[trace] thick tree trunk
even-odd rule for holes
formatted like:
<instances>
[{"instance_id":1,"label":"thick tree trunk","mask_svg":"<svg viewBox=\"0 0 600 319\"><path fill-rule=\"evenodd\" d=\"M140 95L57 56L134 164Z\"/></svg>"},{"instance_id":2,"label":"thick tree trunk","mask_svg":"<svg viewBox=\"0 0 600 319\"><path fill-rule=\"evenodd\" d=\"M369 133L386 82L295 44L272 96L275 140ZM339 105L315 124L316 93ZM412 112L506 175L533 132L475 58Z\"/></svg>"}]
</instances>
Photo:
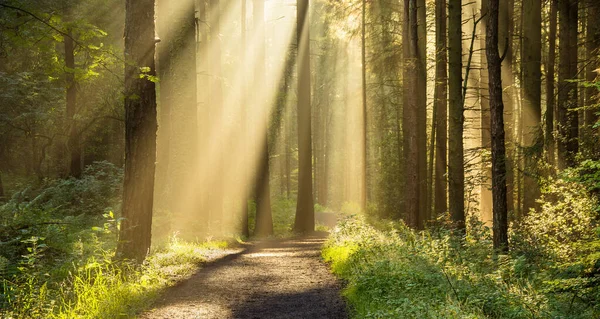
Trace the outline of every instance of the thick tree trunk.
<instances>
[{"instance_id":1,"label":"thick tree trunk","mask_svg":"<svg viewBox=\"0 0 600 319\"><path fill-rule=\"evenodd\" d=\"M556 109L555 86L555 73L556 51L557 18L557 12L558 0L550 0L549 26L548 39L548 58L546 68L546 99L545 128L545 143L544 143L548 164L555 165L555 150L554 127L554 121Z\"/></svg>"},{"instance_id":2,"label":"thick tree trunk","mask_svg":"<svg viewBox=\"0 0 600 319\"><path fill-rule=\"evenodd\" d=\"M68 141L67 143L70 155L69 175L77 178L81 177L82 171L82 161L81 148L77 122L76 118L77 108L77 85L75 77L75 69L74 42L70 31L64 37L65 60L66 72L66 112L69 125Z\"/></svg>"},{"instance_id":3,"label":"thick tree trunk","mask_svg":"<svg viewBox=\"0 0 600 319\"><path fill-rule=\"evenodd\" d=\"M303 233L314 232L314 206L312 184L311 126L310 81L310 46L309 23L309 0L297 0L297 31L298 53L298 153L299 162L298 175L298 194L294 228L296 232Z\"/></svg>"},{"instance_id":4,"label":"thick tree trunk","mask_svg":"<svg viewBox=\"0 0 600 319\"><path fill-rule=\"evenodd\" d=\"M492 155L492 185L493 207L493 243L494 247L497 251L504 252L508 251L508 239L507 232L508 228L507 211L506 170L505 138L503 117L504 115L504 108L502 96L501 60L498 49L498 30L499 0L489 0L488 5L489 15L488 19L486 42L486 52L488 65L489 83L490 109L491 121L490 125L491 131Z\"/></svg>"},{"instance_id":5,"label":"thick tree trunk","mask_svg":"<svg viewBox=\"0 0 600 319\"><path fill-rule=\"evenodd\" d=\"M447 69L447 30L446 25L447 21L446 4L446 0L436 0L435 6L436 18L436 81L434 95L434 105L436 110L435 133L436 131L435 142L435 192L434 216L440 216L447 211L447 180L446 176L447 170L447 129L448 119L447 115L448 101L447 93L448 89L447 84L448 80Z\"/></svg>"},{"instance_id":6,"label":"thick tree trunk","mask_svg":"<svg viewBox=\"0 0 600 319\"><path fill-rule=\"evenodd\" d=\"M578 151L578 135L579 123L577 111L572 110L577 107L578 95L577 83L572 80L577 80L578 46L578 0L560 0L559 5L559 59L557 121L558 164L560 169L575 166L575 157Z\"/></svg>"},{"instance_id":7,"label":"thick tree trunk","mask_svg":"<svg viewBox=\"0 0 600 319\"><path fill-rule=\"evenodd\" d=\"M124 176L124 187L122 220L117 248L117 254L118 258L135 260L137 262L142 262L150 249L156 151L156 141L157 123L155 83L144 77L140 77L140 67L146 67L151 68L147 75L155 75L154 55L155 51L154 0L126 0L125 42L125 101L126 123L126 158Z\"/></svg>"},{"instance_id":8,"label":"thick tree trunk","mask_svg":"<svg viewBox=\"0 0 600 319\"><path fill-rule=\"evenodd\" d=\"M449 97L449 120L448 161L448 178L449 200L449 209L451 218L458 229L465 229L464 194L464 158L463 135L464 114L462 88L462 35L461 0L449 0L448 13L448 53L449 67L448 71L449 75L448 79Z\"/></svg>"},{"instance_id":9,"label":"thick tree trunk","mask_svg":"<svg viewBox=\"0 0 600 319\"><path fill-rule=\"evenodd\" d=\"M420 211L421 205L420 198L420 183L424 181L419 179L420 173L419 148L420 144L418 131L419 109L419 94L418 86L420 82L418 78L420 74L420 68L418 40L418 24L417 19L418 13L417 0L404 0L404 29L403 33L404 61L403 75L404 83L403 124L402 126L404 141L405 175L405 203L406 223L411 227L416 228L420 227Z\"/></svg>"},{"instance_id":10,"label":"thick tree trunk","mask_svg":"<svg viewBox=\"0 0 600 319\"><path fill-rule=\"evenodd\" d=\"M541 102L541 75L541 55L542 51L541 38L541 13L542 9L540 0L523 0L522 6L523 14L523 28L521 52L522 76L522 104L523 145L526 149L525 156L523 211L526 215L528 211L536 206L536 200L540 194L537 178L537 160L540 158L542 149Z\"/></svg>"}]
</instances>

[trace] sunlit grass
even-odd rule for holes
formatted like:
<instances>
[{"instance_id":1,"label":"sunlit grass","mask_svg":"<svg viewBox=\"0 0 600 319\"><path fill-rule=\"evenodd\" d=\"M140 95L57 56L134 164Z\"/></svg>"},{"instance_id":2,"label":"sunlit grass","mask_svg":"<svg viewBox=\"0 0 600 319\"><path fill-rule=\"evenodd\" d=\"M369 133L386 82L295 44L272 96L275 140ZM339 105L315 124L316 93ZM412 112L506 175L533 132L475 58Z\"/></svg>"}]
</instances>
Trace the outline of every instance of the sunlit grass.
<instances>
[{"instance_id":1,"label":"sunlit grass","mask_svg":"<svg viewBox=\"0 0 600 319\"><path fill-rule=\"evenodd\" d=\"M197 243L180 241L175 236L170 242L149 257L143 265L138 268L125 264L116 264L109 259L101 261L91 260L82 267L74 271L72 275L67 282L63 283L64 287L61 291L62 298L58 301L57 311L48 314L48 318L66 319L79 318L129 318L147 308L165 288L187 278L197 270L210 252L228 247L226 242L217 242Z\"/></svg>"}]
</instances>

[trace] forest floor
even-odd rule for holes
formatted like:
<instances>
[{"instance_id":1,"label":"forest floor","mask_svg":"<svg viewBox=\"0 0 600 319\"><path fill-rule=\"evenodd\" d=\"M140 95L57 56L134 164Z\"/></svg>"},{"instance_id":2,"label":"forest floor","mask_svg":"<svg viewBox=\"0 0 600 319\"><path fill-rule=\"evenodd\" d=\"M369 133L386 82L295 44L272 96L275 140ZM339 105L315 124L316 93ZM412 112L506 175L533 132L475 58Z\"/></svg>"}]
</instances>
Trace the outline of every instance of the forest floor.
<instances>
[{"instance_id":1,"label":"forest floor","mask_svg":"<svg viewBox=\"0 0 600 319\"><path fill-rule=\"evenodd\" d=\"M269 240L252 242L206 263L198 272L189 279L166 291L155 303L152 309L141 315L139 319L196 318L216 318L220 319L235 318L244 319L267 318L328 318L332 319L347 318L346 305L340 294L341 284L322 261L320 250L327 234L319 234L314 236L281 240Z\"/></svg>"}]
</instances>

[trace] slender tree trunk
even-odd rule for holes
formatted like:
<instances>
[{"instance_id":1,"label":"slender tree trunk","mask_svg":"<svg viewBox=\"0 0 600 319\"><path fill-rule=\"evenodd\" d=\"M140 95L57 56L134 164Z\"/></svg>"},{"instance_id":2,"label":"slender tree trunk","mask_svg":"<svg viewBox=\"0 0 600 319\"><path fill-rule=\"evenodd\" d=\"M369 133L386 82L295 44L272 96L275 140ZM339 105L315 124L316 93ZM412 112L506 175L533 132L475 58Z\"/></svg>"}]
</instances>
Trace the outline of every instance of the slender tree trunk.
<instances>
[{"instance_id":1,"label":"slender tree trunk","mask_svg":"<svg viewBox=\"0 0 600 319\"><path fill-rule=\"evenodd\" d=\"M559 38L559 80L557 113L558 129L558 164L560 169L575 166L575 156L578 151L578 132L579 124L577 111L573 110L577 107L577 99L578 93L577 84L571 80L577 80L578 46L577 39L578 31L578 0L561 0L559 3Z\"/></svg>"},{"instance_id":2,"label":"slender tree trunk","mask_svg":"<svg viewBox=\"0 0 600 319\"><path fill-rule=\"evenodd\" d=\"M504 252L508 251L508 237L507 232L508 228L507 211L506 174L506 165L505 142L504 123L503 119L504 113L504 107L502 97L501 58L498 49L498 38L499 0L488 0L488 6L489 14L487 27L486 46L489 80L490 111L491 119L492 161L492 169L493 223L493 240L494 248L498 251Z\"/></svg>"},{"instance_id":3,"label":"slender tree trunk","mask_svg":"<svg viewBox=\"0 0 600 319\"><path fill-rule=\"evenodd\" d=\"M449 75L448 79L449 97L449 120L448 161L448 178L449 200L449 208L451 219L455 222L458 229L465 229L464 196L464 158L463 135L464 114L462 88L462 35L461 0L449 0L448 13L448 53L449 67L448 71Z\"/></svg>"},{"instance_id":4,"label":"slender tree trunk","mask_svg":"<svg viewBox=\"0 0 600 319\"><path fill-rule=\"evenodd\" d=\"M596 20L600 14L600 2L595 0L587 0L586 4L588 20L587 26L586 45L588 63L586 71L586 82L592 82L596 81L597 75L596 70L600 68L600 24ZM600 129L593 127L598 123L599 119L598 113L599 111L597 106L599 102L597 89L593 88L586 88L585 92L586 98L585 123L586 135L586 148L592 158L600 159Z\"/></svg>"},{"instance_id":5,"label":"slender tree trunk","mask_svg":"<svg viewBox=\"0 0 600 319\"><path fill-rule=\"evenodd\" d=\"M241 216L240 231L243 236L249 237L249 217L248 202L250 193L248 185L250 178L250 174L248 168L249 163L248 154L250 154L248 144L249 140L248 137L249 133L248 128L248 114L247 110L248 100L248 89L246 81L242 81L242 98L243 104L241 107L241 113L240 120L242 124L242 132L244 132L243 140L244 156L241 156L241 170L243 183L241 193ZM246 23L247 17L247 0L241 0L241 47L246 49L247 45ZM242 67L245 67L246 63L248 63L247 58L244 58L242 62Z\"/></svg>"},{"instance_id":6,"label":"slender tree trunk","mask_svg":"<svg viewBox=\"0 0 600 319\"><path fill-rule=\"evenodd\" d=\"M419 213L417 221L417 228L422 229L425 222L430 219L430 202L428 202L427 171L427 39L426 0L417 0L417 61L418 65L417 108L417 132L418 154L418 161L419 203Z\"/></svg>"},{"instance_id":7,"label":"slender tree trunk","mask_svg":"<svg viewBox=\"0 0 600 319\"><path fill-rule=\"evenodd\" d=\"M312 185L311 140L310 68L310 46L309 23L309 0L297 0L297 31L298 53L298 145L298 156L299 160L298 177L298 194L294 228L295 232L305 233L314 231L314 206Z\"/></svg>"},{"instance_id":8,"label":"slender tree trunk","mask_svg":"<svg viewBox=\"0 0 600 319\"><path fill-rule=\"evenodd\" d=\"M368 151L368 128L367 105L367 94L366 71L366 0L362 0L362 12L361 35L361 58L362 66L361 70L362 80L362 118L363 122L362 124L363 134L362 138L363 142L362 163L362 188L360 200L363 211L366 211L367 205L367 196L368 190L367 179L368 163L367 165Z\"/></svg>"},{"instance_id":9,"label":"slender tree trunk","mask_svg":"<svg viewBox=\"0 0 600 319\"><path fill-rule=\"evenodd\" d=\"M137 262L142 262L150 249L156 151L157 116L155 83L139 74L140 67L150 67L149 75L155 75L155 64L154 59L155 47L154 0L126 0L125 37L125 102L126 124L126 159L124 175L124 180L122 221L119 233L119 240L117 246L117 254L118 258L135 260Z\"/></svg>"},{"instance_id":10,"label":"slender tree trunk","mask_svg":"<svg viewBox=\"0 0 600 319\"><path fill-rule=\"evenodd\" d=\"M270 174L269 165L269 147L268 143L269 125L269 108L256 110L260 113L259 124L264 127L264 134L260 143L259 157L259 165L256 188L256 216L255 235L261 236L270 236L273 232L273 227L270 196L270 185L269 178ZM257 43L255 44L258 51L257 58L256 67L254 71L255 85L262 86L266 85L265 76L265 39L264 0L254 0L253 5L254 25L257 36ZM267 101L256 98L256 108L264 108L268 105Z\"/></svg>"},{"instance_id":11,"label":"slender tree trunk","mask_svg":"<svg viewBox=\"0 0 600 319\"><path fill-rule=\"evenodd\" d=\"M545 128L545 143L546 157L550 165L555 165L555 150L554 127L554 121L556 109L555 86L555 74L556 52L557 17L557 12L558 0L550 0L550 5L548 41L548 57L546 69L546 99Z\"/></svg>"},{"instance_id":12,"label":"slender tree trunk","mask_svg":"<svg viewBox=\"0 0 600 319\"><path fill-rule=\"evenodd\" d=\"M479 85L480 91L480 106L481 114L480 118L481 132L481 148L491 152L490 117L490 108L488 91L489 79L487 71L487 61L485 49L486 45L486 37L488 18L487 13L489 12L487 0L481 1L481 15L486 14L482 18L482 26L480 29L480 46L481 50L480 54L481 64ZM481 220L485 223L490 223L493 221L492 204L491 181L492 177L490 164L486 156L482 162L482 167L484 179L481 185L481 195L480 208Z\"/></svg>"},{"instance_id":13,"label":"slender tree trunk","mask_svg":"<svg viewBox=\"0 0 600 319\"><path fill-rule=\"evenodd\" d=\"M77 85L75 77L75 51L74 42L70 30L64 37L65 60L66 72L66 112L69 123L68 143L67 143L70 155L69 175L80 179L82 172L82 161L81 148L76 117L77 107Z\"/></svg>"},{"instance_id":14,"label":"slender tree trunk","mask_svg":"<svg viewBox=\"0 0 600 319\"><path fill-rule=\"evenodd\" d=\"M446 10L447 4L446 0L436 0L435 6L436 18L436 80L434 96L436 113L435 130L436 134L435 141L435 203L434 208L435 216L440 216L447 211L447 180L446 176L447 170L447 129L448 119L447 115L448 103L448 97L447 52L447 30L446 26L447 20L447 15Z\"/></svg>"},{"instance_id":15,"label":"slender tree trunk","mask_svg":"<svg viewBox=\"0 0 600 319\"><path fill-rule=\"evenodd\" d=\"M420 174L419 148L420 144L418 132L419 102L419 93L418 89L420 72L420 68L418 40L418 13L417 0L404 0L404 29L403 33L404 61L404 68L403 73L404 84L403 123L402 127L404 139L405 177L405 202L406 222L410 227L419 228L420 210L421 205L420 198Z\"/></svg>"},{"instance_id":16,"label":"slender tree trunk","mask_svg":"<svg viewBox=\"0 0 600 319\"><path fill-rule=\"evenodd\" d=\"M507 154L507 174L506 178L507 182L507 203L509 211L514 211L514 176L515 172L512 159L515 158L515 149L516 139L514 133L515 128L516 110L513 98L515 96L513 64L513 58L514 8L514 0L500 1L499 8L499 42L500 52L505 53L504 63L502 63L502 82L505 88L503 91L503 103L505 107L505 128L506 140L508 145Z\"/></svg>"},{"instance_id":17,"label":"slender tree trunk","mask_svg":"<svg viewBox=\"0 0 600 319\"><path fill-rule=\"evenodd\" d=\"M541 38L541 13L542 9L540 0L523 0L522 4L523 20L523 28L521 52L522 76L522 94L523 112L521 113L524 131L523 140L525 149L525 158L523 211L526 215L528 211L536 206L536 199L540 196L540 192L537 177L537 161L540 157L542 149L541 102L541 75L541 55L542 51Z\"/></svg>"}]
</instances>

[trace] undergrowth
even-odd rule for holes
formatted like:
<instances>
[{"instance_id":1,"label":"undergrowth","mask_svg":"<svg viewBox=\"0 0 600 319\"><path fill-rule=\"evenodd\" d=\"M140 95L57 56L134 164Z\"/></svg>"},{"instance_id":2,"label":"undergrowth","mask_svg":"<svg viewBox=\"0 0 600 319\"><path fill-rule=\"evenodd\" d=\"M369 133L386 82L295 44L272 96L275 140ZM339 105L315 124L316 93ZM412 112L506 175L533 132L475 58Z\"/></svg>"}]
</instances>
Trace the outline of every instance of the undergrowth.
<instances>
[{"instance_id":1,"label":"undergrowth","mask_svg":"<svg viewBox=\"0 0 600 319\"><path fill-rule=\"evenodd\" d=\"M122 171L110 163L102 162L88 167L83 178L47 180L37 187L27 187L13 193L11 199L0 207L0 318L6 319L37 318L61 319L84 318L129 318L147 307L160 291L192 274L211 251L225 247L226 242L185 242L173 236L158 245L153 245L151 254L143 264L139 266L113 260L117 237L119 218L113 211L118 211L120 202Z\"/></svg>"},{"instance_id":2,"label":"undergrowth","mask_svg":"<svg viewBox=\"0 0 600 319\"><path fill-rule=\"evenodd\" d=\"M490 230L480 223L472 222L466 237L459 237L447 228L440 227L418 232L408 228L402 223L368 219L360 215L351 215L333 230L322 252L324 259L329 262L334 273L347 282L344 294L350 304L353 318L600 318L600 228L598 224L597 202L578 183L564 179L549 181L542 198L540 210L531 212L521 222L511 224L511 252L507 255L493 255Z\"/></svg>"}]
</instances>

